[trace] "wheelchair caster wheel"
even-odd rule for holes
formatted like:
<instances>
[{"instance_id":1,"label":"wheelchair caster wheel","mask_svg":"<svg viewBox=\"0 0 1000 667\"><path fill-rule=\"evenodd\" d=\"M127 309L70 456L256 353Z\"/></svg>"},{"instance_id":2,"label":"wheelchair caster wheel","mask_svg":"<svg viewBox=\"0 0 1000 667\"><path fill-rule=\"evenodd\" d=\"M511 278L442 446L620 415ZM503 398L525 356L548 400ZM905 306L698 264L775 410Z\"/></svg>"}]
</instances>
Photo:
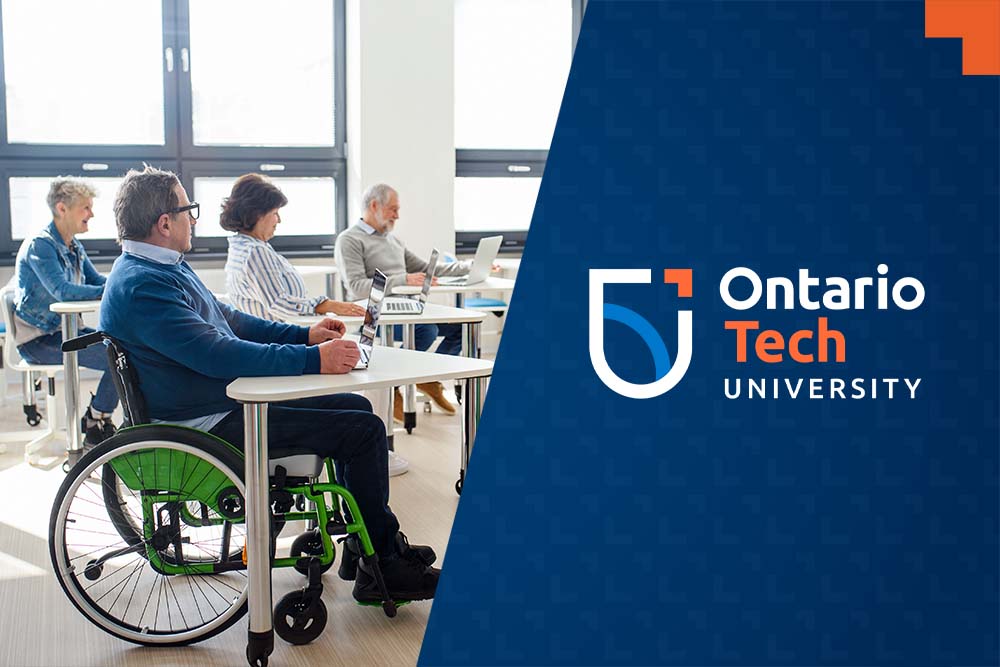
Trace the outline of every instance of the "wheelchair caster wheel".
<instances>
[{"instance_id":1,"label":"wheelchair caster wheel","mask_svg":"<svg viewBox=\"0 0 1000 667\"><path fill-rule=\"evenodd\" d=\"M302 533L293 540L290 550L290 556L296 558L303 556L308 556L321 557L323 554L323 546L322 541L317 529ZM304 561L294 565L295 570L301 574L308 575L308 562ZM324 573L332 567L333 563L333 558L330 562L324 565L320 564L320 574Z\"/></svg>"},{"instance_id":2,"label":"wheelchair caster wheel","mask_svg":"<svg viewBox=\"0 0 1000 667\"><path fill-rule=\"evenodd\" d=\"M96 560L91 560L87 565L84 571L84 576L91 581L95 581L100 578L103 568Z\"/></svg>"},{"instance_id":3,"label":"wheelchair caster wheel","mask_svg":"<svg viewBox=\"0 0 1000 667\"><path fill-rule=\"evenodd\" d=\"M316 639L323 631L327 622L327 613L326 608L322 600L317 598L314 602L310 603L308 594L304 591L296 591L283 596L275 607L273 624L275 632L285 641L295 645L301 645L309 643Z\"/></svg>"},{"instance_id":4,"label":"wheelchair caster wheel","mask_svg":"<svg viewBox=\"0 0 1000 667\"><path fill-rule=\"evenodd\" d=\"M462 494L463 483L463 479L460 478L460 479L456 481L455 486L455 490L458 495Z\"/></svg>"}]
</instances>

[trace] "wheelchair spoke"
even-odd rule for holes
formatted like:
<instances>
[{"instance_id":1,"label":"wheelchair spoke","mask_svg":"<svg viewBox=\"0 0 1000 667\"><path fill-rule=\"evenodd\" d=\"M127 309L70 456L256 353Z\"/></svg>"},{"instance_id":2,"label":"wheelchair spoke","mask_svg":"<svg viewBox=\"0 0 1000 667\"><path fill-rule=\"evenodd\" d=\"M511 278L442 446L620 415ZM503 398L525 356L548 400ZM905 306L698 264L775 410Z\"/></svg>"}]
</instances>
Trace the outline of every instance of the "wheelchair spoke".
<instances>
[{"instance_id":1,"label":"wheelchair spoke","mask_svg":"<svg viewBox=\"0 0 1000 667\"><path fill-rule=\"evenodd\" d=\"M170 433L166 426L121 433L106 451L92 458L85 468L70 472L70 483L60 490L52 524L56 575L81 611L92 621L112 633L146 645L196 641L227 628L246 612L248 579L239 560L246 543L245 527L224 515L219 503L234 501L228 508L239 509L242 480L235 471L241 464L236 453L220 443L185 431L178 433L179 440L192 439L199 444L142 438L148 433Z\"/></svg>"},{"instance_id":2,"label":"wheelchair spoke","mask_svg":"<svg viewBox=\"0 0 1000 667\"><path fill-rule=\"evenodd\" d=\"M145 560L141 558L137 558L135 567L133 569L126 580L125 584L118 593L108 609L109 611L113 609L124 592L128 588L128 584L136 574L141 571L145 564ZM136 579L136 587L138 584L138 579ZM134 586L133 591L134 593Z\"/></svg>"}]
</instances>

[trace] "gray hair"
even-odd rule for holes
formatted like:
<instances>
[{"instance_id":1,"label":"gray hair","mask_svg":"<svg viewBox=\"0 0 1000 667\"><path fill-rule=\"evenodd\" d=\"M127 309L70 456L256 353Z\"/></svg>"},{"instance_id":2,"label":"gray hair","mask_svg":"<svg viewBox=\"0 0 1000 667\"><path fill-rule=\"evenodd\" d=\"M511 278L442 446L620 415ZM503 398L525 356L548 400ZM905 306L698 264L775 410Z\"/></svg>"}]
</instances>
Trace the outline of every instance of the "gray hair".
<instances>
[{"instance_id":1,"label":"gray hair","mask_svg":"<svg viewBox=\"0 0 1000 667\"><path fill-rule=\"evenodd\" d=\"M97 196L97 190L91 185L83 181L67 177L59 177L51 182L46 201L53 215L56 215L56 205L61 202L68 207L85 198L93 198Z\"/></svg>"},{"instance_id":2,"label":"gray hair","mask_svg":"<svg viewBox=\"0 0 1000 667\"><path fill-rule=\"evenodd\" d=\"M164 213L178 206L180 200L173 188L180 184L176 175L169 171L159 170L144 163L144 169L140 171L132 169L126 175L118 191L114 204L114 212L118 233L119 242L127 239L140 241L148 238L159 217Z\"/></svg>"},{"instance_id":3,"label":"gray hair","mask_svg":"<svg viewBox=\"0 0 1000 667\"><path fill-rule=\"evenodd\" d=\"M367 211L373 201L378 201L380 205L385 206L388 202L391 194L396 192L393 188L383 183L378 183L367 188L362 195L362 208Z\"/></svg>"}]
</instances>

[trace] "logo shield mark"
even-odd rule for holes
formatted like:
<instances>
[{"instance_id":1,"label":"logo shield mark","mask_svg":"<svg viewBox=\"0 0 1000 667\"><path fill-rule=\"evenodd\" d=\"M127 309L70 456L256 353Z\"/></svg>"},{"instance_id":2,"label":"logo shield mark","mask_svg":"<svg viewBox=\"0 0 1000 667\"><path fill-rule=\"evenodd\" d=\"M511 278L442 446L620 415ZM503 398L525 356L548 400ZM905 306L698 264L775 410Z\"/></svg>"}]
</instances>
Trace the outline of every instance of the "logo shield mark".
<instances>
[{"instance_id":1,"label":"logo shield mark","mask_svg":"<svg viewBox=\"0 0 1000 667\"><path fill-rule=\"evenodd\" d=\"M658 376L666 354L666 350L662 340L643 317L623 307L604 303L604 285L628 283L635 284L651 284L651 269L590 269L589 274L589 305L588 309L589 347L590 358L597 375L608 388L623 396L636 399L646 399L660 396L676 386L688 369L692 353L692 310L678 310L678 348L676 356L668 371L653 382L645 384L638 384L625 381L612 371L605 356L604 347L604 323L606 319L606 305L611 319L626 324L643 338L654 357ZM692 288L692 275L690 269L669 270L664 271L664 283L677 283L679 296L690 297Z\"/></svg>"}]
</instances>

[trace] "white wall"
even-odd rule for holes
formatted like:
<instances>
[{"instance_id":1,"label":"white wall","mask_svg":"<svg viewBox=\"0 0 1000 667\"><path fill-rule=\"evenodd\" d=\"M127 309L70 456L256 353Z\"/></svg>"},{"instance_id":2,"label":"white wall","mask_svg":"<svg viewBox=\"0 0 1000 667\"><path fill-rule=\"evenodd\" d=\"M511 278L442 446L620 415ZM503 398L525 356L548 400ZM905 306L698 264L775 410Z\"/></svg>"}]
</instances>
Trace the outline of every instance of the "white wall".
<instances>
[{"instance_id":1,"label":"white wall","mask_svg":"<svg viewBox=\"0 0 1000 667\"><path fill-rule=\"evenodd\" d=\"M454 1L450 0L351 0L347 2L347 55L349 220L353 223L360 215L360 196L364 188L376 182L387 182L399 192L401 209L395 232L418 255L426 257L433 246L452 253L454 249L453 189L455 164L454 143Z\"/></svg>"}]
</instances>

